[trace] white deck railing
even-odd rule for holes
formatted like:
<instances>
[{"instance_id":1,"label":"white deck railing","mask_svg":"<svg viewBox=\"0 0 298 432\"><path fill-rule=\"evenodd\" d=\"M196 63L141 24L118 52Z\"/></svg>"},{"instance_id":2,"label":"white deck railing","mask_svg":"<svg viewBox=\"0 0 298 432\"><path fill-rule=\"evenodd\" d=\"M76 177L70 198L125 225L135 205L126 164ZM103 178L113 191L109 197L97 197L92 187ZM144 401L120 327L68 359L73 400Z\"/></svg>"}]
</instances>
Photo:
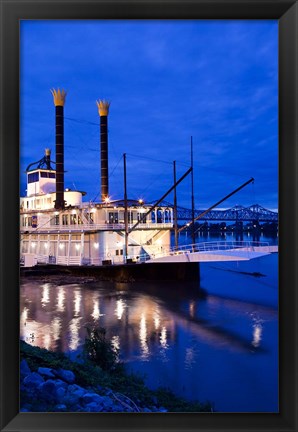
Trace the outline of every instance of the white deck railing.
<instances>
[{"instance_id":1,"label":"white deck railing","mask_svg":"<svg viewBox=\"0 0 298 432\"><path fill-rule=\"evenodd\" d=\"M34 228L29 226L30 227L21 227L21 233L30 232L30 233L47 232L53 232L68 233L74 231L90 231L121 230L125 230L125 223L119 223L117 224L84 224L62 225L46 225ZM173 227L173 223L140 223L138 226L139 229L168 229ZM127 226L130 230L134 225L134 223Z\"/></svg>"},{"instance_id":2,"label":"white deck railing","mask_svg":"<svg viewBox=\"0 0 298 432\"><path fill-rule=\"evenodd\" d=\"M163 248L159 251L150 254L148 253L136 255L129 255L126 260L130 262L140 263L164 257L187 254L198 253L217 253L221 251L240 251L249 253L252 252L262 252L266 253L275 252L278 250L276 245L275 249L269 245L269 242L241 241L217 241L213 242L202 242L194 244L184 245L177 248L173 247L169 248ZM106 254L93 258L74 256L62 256L54 257L46 255L37 255L36 258L37 263L65 265L101 265L107 263L114 265L126 263L125 257ZM20 265L24 265L24 256L27 254L21 254Z\"/></svg>"},{"instance_id":3,"label":"white deck railing","mask_svg":"<svg viewBox=\"0 0 298 432\"><path fill-rule=\"evenodd\" d=\"M159 252L155 253L149 255L148 253L144 254L138 258L139 261L144 262L148 260L162 257L169 256L184 254L203 252L207 252L232 251L241 250L244 252L253 252L262 248L262 252L270 252L269 242L245 241L215 241L213 242L202 242L193 244L183 245L178 247L164 248Z\"/></svg>"}]
</instances>

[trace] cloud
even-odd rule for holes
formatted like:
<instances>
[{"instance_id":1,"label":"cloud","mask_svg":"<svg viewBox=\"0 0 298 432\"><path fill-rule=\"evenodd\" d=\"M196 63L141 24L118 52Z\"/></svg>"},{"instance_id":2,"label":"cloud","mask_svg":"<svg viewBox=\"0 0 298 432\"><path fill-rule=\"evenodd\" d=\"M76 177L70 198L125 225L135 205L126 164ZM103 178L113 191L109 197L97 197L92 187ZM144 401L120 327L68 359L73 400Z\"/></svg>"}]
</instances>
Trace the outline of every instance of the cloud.
<instances>
[{"instance_id":1,"label":"cloud","mask_svg":"<svg viewBox=\"0 0 298 432\"><path fill-rule=\"evenodd\" d=\"M195 165L200 179L195 189L198 201L206 205L235 187L238 179L253 175L262 179L259 198L272 206L277 206L277 82L277 22L259 21L127 21L37 21L21 22L21 172L30 162L41 159L45 146L55 147L54 109L50 87L64 87L68 92L65 108L66 179L87 192L89 197L98 193L99 175L99 121L95 100L101 98L111 99L109 131L110 174L124 153L129 154L129 166L130 190L132 194L145 192L156 198L172 185L172 160L179 161L179 173L183 173L190 164L190 137L193 136ZM121 163L114 172L110 182L114 195L123 195ZM189 183L185 182L179 187L180 197L189 205ZM156 161L167 161L168 165Z\"/></svg>"}]
</instances>

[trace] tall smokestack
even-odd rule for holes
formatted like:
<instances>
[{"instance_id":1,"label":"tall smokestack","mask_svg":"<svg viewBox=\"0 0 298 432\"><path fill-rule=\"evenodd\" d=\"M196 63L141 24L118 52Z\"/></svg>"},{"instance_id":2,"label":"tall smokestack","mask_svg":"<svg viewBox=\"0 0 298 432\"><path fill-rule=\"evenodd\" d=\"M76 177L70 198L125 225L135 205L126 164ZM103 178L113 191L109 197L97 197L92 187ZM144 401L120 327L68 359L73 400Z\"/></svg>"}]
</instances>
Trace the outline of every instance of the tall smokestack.
<instances>
[{"instance_id":1,"label":"tall smokestack","mask_svg":"<svg viewBox=\"0 0 298 432\"><path fill-rule=\"evenodd\" d=\"M109 112L110 102L104 100L96 101L100 118L100 137L101 159L101 198L102 202L106 200L109 195L108 180L108 116Z\"/></svg>"},{"instance_id":2,"label":"tall smokestack","mask_svg":"<svg viewBox=\"0 0 298 432\"><path fill-rule=\"evenodd\" d=\"M64 209L65 205L64 196L64 108L66 93L64 90L57 89L59 90L52 89L51 92L53 96L56 113L56 192L55 209L59 210Z\"/></svg>"}]
</instances>

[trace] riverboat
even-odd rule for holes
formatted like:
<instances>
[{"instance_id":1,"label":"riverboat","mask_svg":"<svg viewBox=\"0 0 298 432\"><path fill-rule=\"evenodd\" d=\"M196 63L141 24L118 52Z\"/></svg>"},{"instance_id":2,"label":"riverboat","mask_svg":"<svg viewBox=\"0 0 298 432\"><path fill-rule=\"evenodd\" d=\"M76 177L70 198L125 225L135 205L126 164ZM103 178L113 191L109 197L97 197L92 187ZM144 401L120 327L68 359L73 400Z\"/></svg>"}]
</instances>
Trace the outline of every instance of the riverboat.
<instances>
[{"instance_id":1,"label":"riverboat","mask_svg":"<svg viewBox=\"0 0 298 432\"><path fill-rule=\"evenodd\" d=\"M45 155L37 162L30 164L26 169L27 183L27 195L20 198L20 264L29 267L39 264L54 264L67 266L102 265L122 264L141 260L145 256L151 256L170 246L170 233L173 226L173 209L169 207L147 205L143 200L135 200L124 198L112 201L109 194L108 175L108 118L110 103L104 100L97 101L100 124L101 182L101 201L97 202L84 201L85 192L64 187L64 108L66 92L60 89L52 91L56 114L56 161L51 162L51 149L45 149Z\"/></svg>"}]
</instances>

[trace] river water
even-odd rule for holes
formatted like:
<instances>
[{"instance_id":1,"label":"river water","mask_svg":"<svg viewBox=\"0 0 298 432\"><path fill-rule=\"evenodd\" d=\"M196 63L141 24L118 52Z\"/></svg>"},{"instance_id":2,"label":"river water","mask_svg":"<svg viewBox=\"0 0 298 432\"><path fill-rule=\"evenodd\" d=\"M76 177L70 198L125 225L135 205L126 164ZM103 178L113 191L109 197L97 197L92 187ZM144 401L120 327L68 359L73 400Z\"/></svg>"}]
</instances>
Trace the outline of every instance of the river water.
<instances>
[{"instance_id":1,"label":"river water","mask_svg":"<svg viewBox=\"0 0 298 432\"><path fill-rule=\"evenodd\" d=\"M66 352L74 358L80 351L86 335L85 325L89 324L106 328L108 336L120 351L121 358L130 369L144 375L146 383L152 388L163 386L190 400L210 401L218 412L278 412L278 254L272 254L258 259L244 262L204 263L200 265L201 275L199 283L115 283L99 282L87 284L57 285L26 280L22 283L20 303L21 313L21 338L31 344L53 350ZM260 239L275 244L277 239Z\"/></svg>"}]
</instances>

